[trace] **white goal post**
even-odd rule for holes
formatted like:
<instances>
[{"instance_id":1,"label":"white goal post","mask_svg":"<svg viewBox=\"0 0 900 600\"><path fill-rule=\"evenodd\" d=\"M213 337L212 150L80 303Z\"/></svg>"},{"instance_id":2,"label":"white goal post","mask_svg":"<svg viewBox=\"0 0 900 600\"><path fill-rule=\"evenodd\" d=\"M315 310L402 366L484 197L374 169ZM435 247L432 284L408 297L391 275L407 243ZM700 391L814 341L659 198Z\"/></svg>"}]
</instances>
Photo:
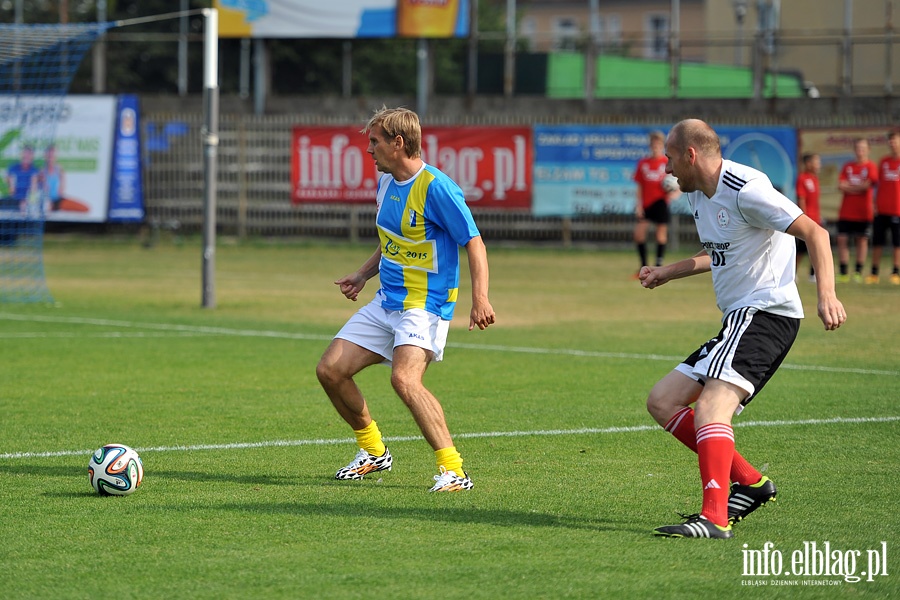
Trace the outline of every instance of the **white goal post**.
<instances>
[{"instance_id":1,"label":"white goal post","mask_svg":"<svg viewBox=\"0 0 900 600\"><path fill-rule=\"evenodd\" d=\"M212 7L109 22L68 24L0 24L0 302L53 302L45 280L43 264L43 237L46 213L53 204L52 191L62 176L52 156L57 118L53 118L62 105L72 79L86 52L103 33L111 29L202 14L205 21L204 52L204 125L201 139L204 150L204 211L201 303L204 308L215 308L216 194L219 106L218 63L218 11Z\"/></svg>"}]
</instances>

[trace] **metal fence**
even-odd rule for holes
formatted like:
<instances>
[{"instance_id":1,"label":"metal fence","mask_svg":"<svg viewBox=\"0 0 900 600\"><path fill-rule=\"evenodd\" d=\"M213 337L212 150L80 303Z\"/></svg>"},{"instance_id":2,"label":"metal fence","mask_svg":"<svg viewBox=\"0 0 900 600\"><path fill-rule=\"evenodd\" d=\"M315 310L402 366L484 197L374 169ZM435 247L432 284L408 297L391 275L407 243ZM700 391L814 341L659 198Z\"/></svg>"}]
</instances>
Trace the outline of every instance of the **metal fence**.
<instances>
[{"instance_id":1,"label":"metal fence","mask_svg":"<svg viewBox=\"0 0 900 600\"><path fill-rule=\"evenodd\" d=\"M284 116L223 116L220 122L218 154L217 225L220 234L240 237L310 237L339 238L353 241L376 240L374 197L372 204L291 204L290 156L292 127L311 118ZM203 120L201 115L150 115L144 120L146 221L154 236L166 230L189 234L201 231L203 220L203 151L200 141ZM485 239L526 242L627 244L631 241L634 219L631 215L587 215L577 218L533 217L529 210L476 210L475 218ZM696 239L692 224L679 215L671 227L671 245Z\"/></svg>"},{"instance_id":2,"label":"metal fence","mask_svg":"<svg viewBox=\"0 0 900 600\"><path fill-rule=\"evenodd\" d=\"M218 233L241 238L274 236L339 238L352 241L377 240L374 224L375 204L291 204L291 157L292 127L301 124L319 125L358 124L362 121L345 118L340 121L310 114L257 116L228 114L221 117L219 127L217 200ZM162 229L194 234L202 230L204 186L202 137L203 116L199 114L148 114L143 121L147 223L155 235ZM516 242L547 242L567 245L582 243L610 245L626 245L631 243L634 220L633 215L585 215L574 218L533 217L529 210L495 210L475 209L475 219L486 239ZM890 115L836 116L832 119L814 118L801 114L793 124L817 127L852 127L890 124ZM670 232L670 246L696 243L696 234L690 217L674 216ZM743 125L753 125L753 118L733 116L731 122ZM482 117L483 124L509 123L506 117L490 121ZM660 114L648 114L645 119L647 123L658 122ZM602 122L621 123L621 118L610 114ZM515 121L520 124L530 118L520 113ZM534 116L534 122L550 122L550 118ZM479 120L471 115L465 122L470 125ZM763 118L756 123L773 122Z\"/></svg>"}]
</instances>

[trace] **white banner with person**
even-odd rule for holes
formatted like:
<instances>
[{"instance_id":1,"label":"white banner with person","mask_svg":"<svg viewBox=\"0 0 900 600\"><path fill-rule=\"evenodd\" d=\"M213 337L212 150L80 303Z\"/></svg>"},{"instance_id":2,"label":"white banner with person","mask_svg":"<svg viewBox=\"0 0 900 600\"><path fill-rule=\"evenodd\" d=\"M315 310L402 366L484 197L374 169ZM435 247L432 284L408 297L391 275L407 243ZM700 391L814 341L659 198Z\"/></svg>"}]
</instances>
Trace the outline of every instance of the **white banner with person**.
<instances>
[{"instance_id":1,"label":"white banner with person","mask_svg":"<svg viewBox=\"0 0 900 600\"><path fill-rule=\"evenodd\" d=\"M57 97L49 96L18 96L0 97L0 191L4 211L16 212L31 218L43 214L47 221L99 223L108 221L110 206L110 190L120 99L111 95Z\"/></svg>"}]
</instances>

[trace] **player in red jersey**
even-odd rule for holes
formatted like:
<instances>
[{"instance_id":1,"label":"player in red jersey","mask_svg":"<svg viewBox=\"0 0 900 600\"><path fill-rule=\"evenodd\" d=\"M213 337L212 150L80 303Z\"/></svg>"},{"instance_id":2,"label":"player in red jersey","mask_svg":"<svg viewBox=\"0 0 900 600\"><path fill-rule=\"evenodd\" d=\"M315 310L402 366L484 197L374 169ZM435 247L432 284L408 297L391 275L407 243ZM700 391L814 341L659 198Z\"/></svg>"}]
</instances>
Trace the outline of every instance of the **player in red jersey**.
<instances>
[{"instance_id":1,"label":"player in red jersey","mask_svg":"<svg viewBox=\"0 0 900 600\"><path fill-rule=\"evenodd\" d=\"M889 231L893 248L893 268L889 283L900 286L900 129L894 129L887 135L890 154L880 160L878 173L879 181L876 198L876 214L874 218L871 274L865 280L867 284L879 283L879 267Z\"/></svg>"},{"instance_id":2,"label":"player in red jersey","mask_svg":"<svg viewBox=\"0 0 900 600\"><path fill-rule=\"evenodd\" d=\"M649 134L649 143L650 155L640 160L637 164L633 179L637 183L636 214L637 221L634 231L634 241L638 251L641 267L647 264L646 237L651 222L655 225L656 253L656 266L663 264L667 241L668 226L670 219L669 202L681 192L675 191L667 191L663 184L666 176L665 168L667 160L664 154L665 135L661 132L654 131Z\"/></svg>"},{"instance_id":3,"label":"player in red jersey","mask_svg":"<svg viewBox=\"0 0 900 600\"><path fill-rule=\"evenodd\" d=\"M818 176L821 166L821 160L818 154L804 154L802 158L803 166L803 172L798 176L796 184L796 194L798 207L812 220L817 224L821 225L820 202L820 186ZM796 242L797 258L796 258L798 272L803 256L807 254L807 247L804 241L798 238ZM815 283L815 271L810 263L809 274L809 280Z\"/></svg>"},{"instance_id":4,"label":"player in red jersey","mask_svg":"<svg viewBox=\"0 0 900 600\"><path fill-rule=\"evenodd\" d=\"M869 145L867 139L859 138L854 141L855 160L845 164L840 172L838 188L844 194L838 217L838 235L837 240L840 270L836 281L844 283L851 280L848 272L849 254L849 239L852 235L855 239L856 257L854 280L862 283L862 272L868 250L868 239L873 219L873 189L878 183L878 168L869 158Z\"/></svg>"}]
</instances>

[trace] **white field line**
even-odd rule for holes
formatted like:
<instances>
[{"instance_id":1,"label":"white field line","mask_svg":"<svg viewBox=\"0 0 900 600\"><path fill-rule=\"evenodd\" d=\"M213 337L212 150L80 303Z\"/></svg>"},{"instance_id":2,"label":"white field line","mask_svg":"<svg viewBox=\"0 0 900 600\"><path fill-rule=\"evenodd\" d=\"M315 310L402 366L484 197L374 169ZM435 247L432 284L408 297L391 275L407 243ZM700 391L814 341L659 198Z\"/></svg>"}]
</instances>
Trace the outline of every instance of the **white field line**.
<instances>
[{"instance_id":1,"label":"white field line","mask_svg":"<svg viewBox=\"0 0 900 600\"><path fill-rule=\"evenodd\" d=\"M236 450L281 447L314 446L349 444L355 443L355 438L333 438L329 439L279 440L254 442L165 446L135 448L139 453L150 452L183 452L213 450ZM453 436L460 439L546 436L595 435L664 431L657 425L638 425L633 426L522 431L505 431L458 433ZM900 422L900 416L843 418L760 421L741 421L734 423L734 427L746 428L796 426L814 426L844 424L870 424ZM70 450L43 452L13 452L0 454L0 459L44 458L89 455L94 451L90 450ZM384 439L388 442L397 442L420 441L422 436L391 436Z\"/></svg>"},{"instance_id":2,"label":"white field line","mask_svg":"<svg viewBox=\"0 0 900 600\"><path fill-rule=\"evenodd\" d=\"M22 315L11 313L0 313L0 320L60 323L132 329L146 329L165 333L150 334L142 332L94 332L0 333L0 339L10 338L99 337L164 337L166 332L175 335L187 337L194 335L215 335L249 337L259 337L321 341L330 341L333 336L261 330L251 330L166 323L148 323L92 318L60 317L37 315ZM590 351L574 349L487 345L448 342L447 347L472 350L549 355L559 355L589 358L598 358L676 362L682 360L685 356L672 356L652 354ZM780 368L795 370L899 377L900 371L807 365L786 364Z\"/></svg>"},{"instance_id":3,"label":"white field line","mask_svg":"<svg viewBox=\"0 0 900 600\"><path fill-rule=\"evenodd\" d=\"M246 330L229 328L186 325L167 323L153 323L135 322L93 318L65 317L59 317L40 315L21 315L9 313L0 313L0 320L8 320L30 322L65 323L69 324L86 325L132 329L147 329L156 331L196 334L251 337L264 337L292 339L322 340L326 341L331 340L332 336L293 333L274 331Z\"/></svg>"},{"instance_id":4,"label":"white field line","mask_svg":"<svg viewBox=\"0 0 900 600\"><path fill-rule=\"evenodd\" d=\"M166 332L162 331L156 332L126 331L122 332L110 331L105 332L18 332L0 333L0 339L60 339L109 338L163 338L186 337L203 337L203 334L199 334L191 332Z\"/></svg>"}]
</instances>

